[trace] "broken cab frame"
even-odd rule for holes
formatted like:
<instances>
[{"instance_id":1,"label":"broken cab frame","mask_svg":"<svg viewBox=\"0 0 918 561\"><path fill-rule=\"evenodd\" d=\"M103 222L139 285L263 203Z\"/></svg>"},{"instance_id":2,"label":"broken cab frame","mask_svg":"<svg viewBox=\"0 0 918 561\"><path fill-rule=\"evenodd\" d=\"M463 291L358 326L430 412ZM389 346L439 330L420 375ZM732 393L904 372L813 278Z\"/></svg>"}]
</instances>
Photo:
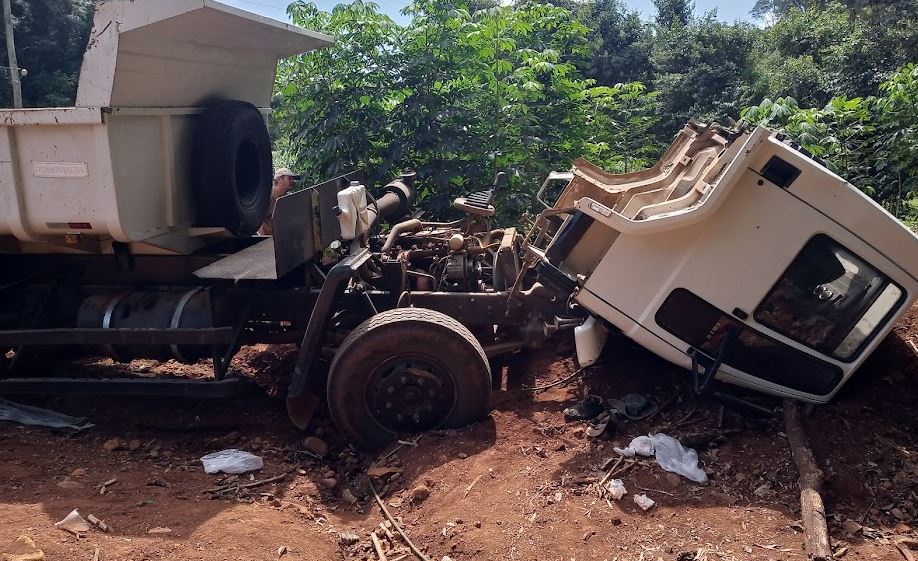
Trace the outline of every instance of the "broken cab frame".
<instances>
[{"instance_id":1,"label":"broken cab frame","mask_svg":"<svg viewBox=\"0 0 918 561\"><path fill-rule=\"evenodd\" d=\"M541 213L524 246L530 259L557 284L567 285L575 302L660 357L692 371L698 391L713 377L770 394L816 403L829 402L916 299L918 291L918 237L863 193L776 133L762 127L737 132L693 122L686 126L658 163L650 169L615 176L581 159L576 161L569 182L554 205ZM605 339L605 325L594 319L577 330L577 347L581 365L594 362Z\"/></svg>"}]
</instances>

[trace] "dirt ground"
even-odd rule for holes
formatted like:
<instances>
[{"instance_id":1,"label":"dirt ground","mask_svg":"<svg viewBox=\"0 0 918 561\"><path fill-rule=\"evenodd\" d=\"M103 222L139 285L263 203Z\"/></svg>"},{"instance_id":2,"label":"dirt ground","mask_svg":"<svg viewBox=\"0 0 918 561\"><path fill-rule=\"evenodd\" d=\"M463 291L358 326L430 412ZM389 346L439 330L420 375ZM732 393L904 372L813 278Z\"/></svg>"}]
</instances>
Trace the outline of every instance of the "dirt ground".
<instances>
[{"instance_id":1,"label":"dirt ground","mask_svg":"<svg viewBox=\"0 0 918 561\"><path fill-rule=\"evenodd\" d=\"M687 375L626 341L614 341L600 364L568 384L535 393L521 388L561 379L575 371L568 342L505 368L505 391L495 393L491 417L467 429L422 435L415 445L404 444L368 455L350 450L323 414L306 435L289 425L282 400L262 393L231 401L101 398L16 399L90 419L96 426L78 433L0 423L0 554L35 550L12 542L24 534L51 560L118 560L288 560L377 559L369 533L375 530L389 561L396 561L408 552L400 538L389 538L368 484L367 468L393 467L373 482L413 542L435 561L451 560L803 560L796 473L783 432L782 416L757 416L707 400L695 405L680 392ZM918 342L918 308L913 310L831 405L815 408L805 422L815 451L827 474L826 501L836 558L890 560L907 559L918 538L918 419L914 411L918 389L918 356L907 341ZM616 502L600 497L596 482L616 455L612 449L637 435L665 431L696 447L710 482L701 486L664 471L650 460L621 464L628 495ZM666 407L650 421L620 423L607 438L587 439L582 423L565 422L562 410L587 393L609 398L640 391ZM264 468L250 476L206 475L198 458L224 448L241 448L264 458ZM289 349L244 348L233 368L265 378L290 367ZM92 530L78 537L53 527L74 508L103 520L111 531ZM194 376L194 368L137 361L126 368L136 374L173 372ZM634 493L645 493L657 503L645 513L631 500ZM103 361L73 367L106 372L126 370ZM774 409L780 402L753 395L758 403ZM321 444L306 437L318 437L331 448L323 458ZM241 488L280 475L271 483Z\"/></svg>"}]
</instances>

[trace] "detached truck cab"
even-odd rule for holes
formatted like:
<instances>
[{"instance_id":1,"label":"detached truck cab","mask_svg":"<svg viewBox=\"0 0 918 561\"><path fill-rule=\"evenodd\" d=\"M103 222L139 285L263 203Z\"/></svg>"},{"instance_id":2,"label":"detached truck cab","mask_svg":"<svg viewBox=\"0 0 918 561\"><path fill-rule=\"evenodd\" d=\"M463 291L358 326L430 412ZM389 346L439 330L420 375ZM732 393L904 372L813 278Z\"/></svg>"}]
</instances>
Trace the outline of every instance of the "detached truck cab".
<instances>
[{"instance_id":1,"label":"detached truck cab","mask_svg":"<svg viewBox=\"0 0 918 561\"><path fill-rule=\"evenodd\" d=\"M712 377L765 392L816 403L828 402L872 352L918 295L918 238L891 215L842 178L765 128L735 131L689 123L653 169L614 176L580 159L574 164L572 178L554 207L543 212L528 245L546 275L570 286L576 302L630 338L665 359L693 371L699 386ZM591 321L577 332L581 363L593 362L604 338L602 322Z\"/></svg>"}]
</instances>

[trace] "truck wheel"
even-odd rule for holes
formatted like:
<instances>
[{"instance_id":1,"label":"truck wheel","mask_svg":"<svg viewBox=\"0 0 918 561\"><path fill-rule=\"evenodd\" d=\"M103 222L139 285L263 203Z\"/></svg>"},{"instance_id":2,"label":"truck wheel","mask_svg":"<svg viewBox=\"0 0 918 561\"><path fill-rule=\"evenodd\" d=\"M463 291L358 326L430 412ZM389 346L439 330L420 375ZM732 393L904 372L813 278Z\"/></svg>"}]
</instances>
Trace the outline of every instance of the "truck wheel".
<instances>
[{"instance_id":1,"label":"truck wheel","mask_svg":"<svg viewBox=\"0 0 918 561\"><path fill-rule=\"evenodd\" d=\"M254 234L261 224L268 210L272 185L272 156L270 139L264 119L256 107L249 103L240 101L222 101L205 110L196 126L192 160L192 173L197 222L200 226L223 227L236 236L244 237Z\"/></svg>"},{"instance_id":2,"label":"truck wheel","mask_svg":"<svg viewBox=\"0 0 918 561\"><path fill-rule=\"evenodd\" d=\"M488 363L482 347L470 332L456 320L442 313L422 308L399 308L380 313L360 324L342 343L330 367L327 389L329 409L335 423L356 446L369 449L382 447L400 434L439 428L459 427L481 419L487 415L491 381Z\"/></svg>"}]
</instances>

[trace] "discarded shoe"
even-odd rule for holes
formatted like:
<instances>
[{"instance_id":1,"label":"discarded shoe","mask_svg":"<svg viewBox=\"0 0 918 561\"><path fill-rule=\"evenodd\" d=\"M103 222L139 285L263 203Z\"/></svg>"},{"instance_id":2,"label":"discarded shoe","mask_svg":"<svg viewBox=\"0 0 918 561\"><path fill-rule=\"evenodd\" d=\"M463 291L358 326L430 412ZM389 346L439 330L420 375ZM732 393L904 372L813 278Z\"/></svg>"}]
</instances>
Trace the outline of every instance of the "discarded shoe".
<instances>
[{"instance_id":1,"label":"discarded shoe","mask_svg":"<svg viewBox=\"0 0 918 561\"><path fill-rule=\"evenodd\" d=\"M608 404L611 410L631 420L640 420L650 416L657 412L658 408L656 403L647 399L645 396L635 393L624 395L621 399L609 399Z\"/></svg>"},{"instance_id":2,"label":"discarded shoe","mask_svg":"<svg viewBox=\"0 0 918 561\"><path fill-rule=\"evenodd\" d=\"M609 423L613 421L611 413L608 411L604 411L599 415L591 420L585 434L589 437L594 438L598 437L607 431Z\"/></svg>"},{"instance_id":3,"label":"discarded shoe","mask_svg":"<svg viewBox=\"0 0 918 561\"><path fill-rule=\"evenodd\" d=\"M600 397L594 395L590 395L585 398L574 405L565 409L563 413L566 419L571 420L586 420L595 418L606 409L604 402Z\"/></svg>"}]
</instances>

